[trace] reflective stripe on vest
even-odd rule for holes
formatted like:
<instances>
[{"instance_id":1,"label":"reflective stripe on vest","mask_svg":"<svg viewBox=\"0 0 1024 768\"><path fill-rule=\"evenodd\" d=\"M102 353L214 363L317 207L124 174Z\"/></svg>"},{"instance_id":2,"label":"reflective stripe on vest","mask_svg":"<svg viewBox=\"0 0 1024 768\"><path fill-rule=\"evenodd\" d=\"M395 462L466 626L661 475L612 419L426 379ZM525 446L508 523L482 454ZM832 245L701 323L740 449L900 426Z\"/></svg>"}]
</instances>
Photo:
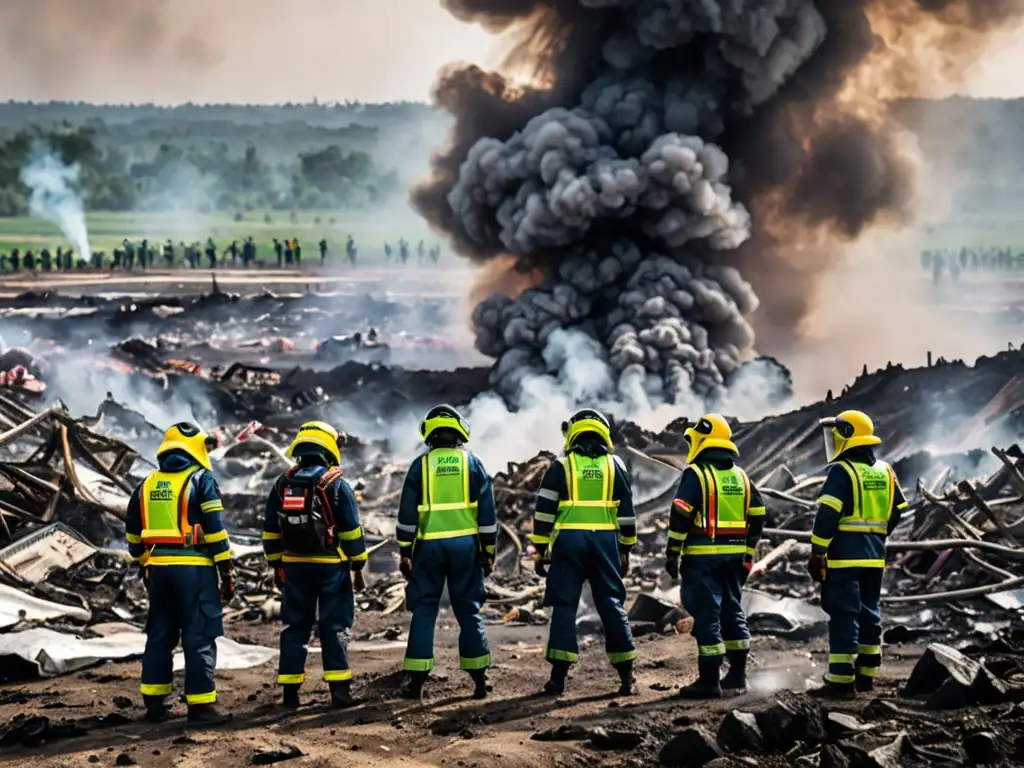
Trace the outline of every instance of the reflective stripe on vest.
<instances>
[{"instance_id":1,"label":"reflective stripe on vest","mask_svg":"<svg viewBox=\"0 0 1024 768\"><path fill-rule=\"evenodd\" d=\"M709 466L694 465L701 486L703 501L703 509L698 511L694 519L694 525L713 540L720 534L731 536L745 536L747 530L751 495L749 479L744 471L737 466L724 470Z\"/></svg>"},{"instance_id":2,"label":"reflective stripe on vest","mask_svg":"<svg viewBox=\"0 0 1024 768\"><path fill-rule=\"evenodd\" d=\"M432 450L422 457L422 504L418 506L419 520L418 538L426 540L449 538L477 534L479 529L477 519L477 502L470 502L470 478L468 452L459 449L444 448Z\"/></svg>"},{"instance_id":3,"label":"reflective stripe on vest","mask_svg":"<svg viewBox=\"0 0 1024 768\"><path fill-rule=\"evenodd\" d=\"M850 533L869 533L886 535L894 495L895 477L893 470L887 463L878 460L872 465L841 460L837 464L843 468L850 477L853 495L853 505L849 515L840 518L838 531Z\"/></svg>"},{"instance_id":4,"label":"reflective stripe on vest","mask_svg":"<svg viewBox=\"0 0 1024 768\"><path fill-rule=\"evenodd\" d=\"M591 457L572 453L560 460L565 471L569 498L560 501L553 531L566 530L618 530L617 510L619 502L613 500L615 471L614 459L609 455Z\"/></svg>"},{"instance_id":5,"label":"reflective stripe on vest","mask_svg":"<svg viewBox=\"0 0 1024 768\"><path fill-rule=\"evenodd\" d=\"M170 544L184 546L192 546L193 533L188 521L188 506L191 495L190 479L199 470L193 466L183 471L171 473L156 471L149 475L144 482L140 494L140 506L143 529L141 535L144 545Z\"/></svg>"}]
</instances>

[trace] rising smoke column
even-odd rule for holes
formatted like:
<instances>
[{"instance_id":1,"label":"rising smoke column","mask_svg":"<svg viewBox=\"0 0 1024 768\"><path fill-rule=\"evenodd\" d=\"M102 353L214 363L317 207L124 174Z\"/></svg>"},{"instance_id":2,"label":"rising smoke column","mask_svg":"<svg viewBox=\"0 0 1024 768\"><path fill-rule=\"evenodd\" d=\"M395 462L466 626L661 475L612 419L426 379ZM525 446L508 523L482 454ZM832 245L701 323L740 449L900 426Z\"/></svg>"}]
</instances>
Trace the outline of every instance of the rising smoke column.
<instances>
[{"instance_id":1,"label":"rising smoke column","mask_svg":"<svg viewBox=\"0 0 1024 768\"><path fill-rule=\"evenodd\" d=\"M457 118L449 147L434 159L432 179L414 192L414 202L433 224L447 232L460 252L480 262L510 258L520 271L534 270L543 280L517 296L492 295L473 311L478 349L497 360L491 379L498 390L513 400L525 379L538 374L562 375L544 353L554 330L573 326L597 342L615 375L619 399L676 401L693 393L706 402L719 400L742 365L756 354L750 316L760 305L749 279L765 301L765 324L790 335L804 312L815 275L827 266L832 237L854 238L878 220L898 220L911 202L913 172L882 109L863 109L863 92L850 92L850 74L895 60L902 87L913 84L915 43L952 61L984 31L1020 14L1021 1L902 0L499 0L444 0L455 16L512 32L517 43L507 64L544 84L523 87L474 67L452 68L437 83L437 100ZM885 59L886 43L875 28L896 26L902 36L899 55Z\"/></svg>"},{"instance_id":2,"label":"rising smoke column","mask_svg":"<svg viewBox=\"0 0 1024 768\"><path fill-rule=\"evenodd\" d=\"M32 216L57 224L76 251L79 258L89 262L91 253L86 222L84 202L78 188L80 169L79 164L67 165L56 155L46 147L38 146L21 172L21 180L30 190L29 209Z\"/></svg>"}]
</instances>

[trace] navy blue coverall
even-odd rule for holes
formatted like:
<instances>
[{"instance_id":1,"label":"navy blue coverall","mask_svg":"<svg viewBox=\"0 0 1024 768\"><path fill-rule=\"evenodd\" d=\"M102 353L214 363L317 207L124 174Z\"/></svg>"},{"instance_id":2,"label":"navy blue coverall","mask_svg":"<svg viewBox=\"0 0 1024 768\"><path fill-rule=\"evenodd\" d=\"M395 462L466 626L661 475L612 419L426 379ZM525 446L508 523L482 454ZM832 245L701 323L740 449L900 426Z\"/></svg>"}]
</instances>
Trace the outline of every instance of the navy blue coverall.
<instances>
[{"instance_id":1,"label":"navy blue coverall","mask_svg":"<svg viewBox=\"0 0 1024 768\"><path fill-rule=\"evenodd\" d=\"M490 477L479 459L470 452L467 460L469 475L469 501L476 504L478 530L476 534L434 539L417 539L420 532L419 508L423 501L423 463L420 457L412 462L402 490L396 533L402 557L412 557L412 572L406 592L406 603L412 618L403 669L412 672L428 672L434 668L434 631L441 598L446 582L453 612L460 626L459 644L460 668L469 671L489 668L492 660L480 611L486 599L483 569L480 560L482 550L493 554L496 537L496 515Z\"/></svg>"},{"instance_id":2,"label":"navy blue coverall","mask_svg":"<svg viewBox=\"0 0 1024 768\"><path fill-rule=\"evenodd\" d=\"M669 539L669 555L682 554L680 574L682 603L694 620L692 634L697 642L699 658L714 659L717 665L727 652L746 652L750 646L750 634L741 604L742 588L747 572L744 561L753 558L764 527L765 507L761 494L753 483L749 482L749 505L746 531L738 535L718 535L712 540L705 527L694 525L699 515L706 520L706 505L705 492L695 468L691 466L683 471L670 514ZM734 467L733 454L723 449L709 448L698 455L696 465L711 465L720 470L728 470ZM727 554L714 554L719 546L738 550Z\"/></svg>"},{"instance_id":3,"label":"navy blue coverall","mask_svg":"<svg viewBox=\"0 0 1024 768\"><path fill-rule=\"evenodd\" d=\"M854 486L849 473L841 464L874 465L876 460L872 449L862 446L845 451L832 463L817 500L819 504L813 527L812 554L827 555L827 575L821 590L821 607L829 616L829 670L825 678L827 682L843 685L854 684L857 675L874 679L881 664L881 590L884 571L886 538L898 524L907 503L894 473L888 519L884 524L886 533L841 530L840 520L856 514Z\"/></svg>"},{"instance_id":4,"label":"navy blue coverall","mask_svg":"<svg viewBox=\"0 0 1024 768\"><path fill-rule=\"evenodd\" d=\"M618 457L613 456L614 482L610 501L617 502L617 530L555 529L559 514L559 503L569 499L568 479L562 462L554 461L543 477L536 504L532 540L541 558L551 542L551 564L548 571L544 604L553 608L546 657L549 662L579 662L579 649L576 634L576 617L584 583L589 582L596 609L604 627L607 654L613 665L635 659L636 652L626 612L623 605L626 595L619 558L620 552L628 553L636 542L635 514L629 476L625 466ZM571 450L585 456L603 456L609 453L607 447L595 441L581 441Z\"/></svg>"},{"instance_id":5,"label":"navy blue coverall","mask_svg":"<svg viewBox=\"0 0 1024 768\"><path fill-rule=\"evenodd\" d=\"M354 624L355 605L350 566L365 563L367 556L354 493L346 481L339 476L325 491L334 518L338 552L313 555L285 551L279 514L282 508L282 488L286 482L284 476L275 483L267 498L262 537L265 556L271 567L283 566L285 575L281 612L284 628L281 633L278 683L283 685L304 683L308 643L319 606L319 632L325 681L329 683L352 680L347 651L348 632ZM303 455L300 466L291 475L292 479L316 481L330 469L321 460Z\"/></svg>"},{"instance_id":6,"label":"navy blue coverall","mask_svg":"<svg viewBox=\"0 0 1024 768\"><path fill-rule=\"evenodd\" d=\"M161 472L181 472L193 467L197 470L190 478L191 493L188 504L188 523L202 526L204 542L188 547L161 544L150 548L144 546L141 536L143 528L140 500L142 483L129 499L126 517L126 536L133 561L145 568L149 599L149 609L146 625L147 638L142 665L142 695L165 696L172 692L173 653L180 639L185 657L185 691L188 704L208 704L216 701L214 675L216 664L216 638L223 635L222 609L215 563L230 559L230 542L220 516L224 508L213 472L203 469L183 451L170 451L157 459Z\"/></svg>"}]
</instances>

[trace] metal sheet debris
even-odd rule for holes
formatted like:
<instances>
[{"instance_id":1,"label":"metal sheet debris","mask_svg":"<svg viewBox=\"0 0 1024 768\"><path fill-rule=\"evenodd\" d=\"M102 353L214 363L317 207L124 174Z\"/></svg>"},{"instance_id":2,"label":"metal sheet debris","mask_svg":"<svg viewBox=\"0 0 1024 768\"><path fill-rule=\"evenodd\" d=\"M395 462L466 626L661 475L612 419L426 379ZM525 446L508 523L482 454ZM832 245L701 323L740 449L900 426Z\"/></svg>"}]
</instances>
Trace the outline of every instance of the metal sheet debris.
<instances>
[{"instance_id":1,"label":"metal sheet debris","mask_svg":"<svg viewBox=\"0 0 1024 768\"><path fill-rule=\"evenodd\" d=\"M34 664L40 677L59 676L103 662L141 657L145 647L146 637L142 632L123 632L99 637L87 638L43 628L35 628L16 633L0 634L0 661L6 657L16 657ZM254 645L244 645L225 637L217 639L217 664L219 669L230 670L245 669L261 665L276 658L278 650ZM184 670L184 657L179 649L174 658L174 670Z\"/></svg>"}]
</instances>

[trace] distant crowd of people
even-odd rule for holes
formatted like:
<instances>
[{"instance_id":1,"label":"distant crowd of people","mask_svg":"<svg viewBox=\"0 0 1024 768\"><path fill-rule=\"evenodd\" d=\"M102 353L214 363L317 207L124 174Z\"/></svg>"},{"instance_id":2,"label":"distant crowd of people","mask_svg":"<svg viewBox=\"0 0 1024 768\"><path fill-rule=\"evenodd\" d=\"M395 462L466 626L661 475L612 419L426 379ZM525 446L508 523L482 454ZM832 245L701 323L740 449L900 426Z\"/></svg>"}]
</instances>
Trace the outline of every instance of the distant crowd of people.
<instances>
[{"instance_id":1,"label":"distant crowd of people","mask_svg":"<svg viewBox=\"0 0 1024 768\"><path fill-rule=\"evenodd\" d=\"M947 279L951 282L958 282L963 272L991 272L1024 269L1024 252L1014 253L1011 247L1005 246L982 248L969 248L965 246L957 250L950 249L926 250L921 252L921 265L923 269L931 271L933 283L937 285Z\"/></svg>"},{"instance_id":2,"label":"distant crowd of people","mask_svg":"<svg viewBox=\"0 0 1024 768\"><path fill-rule=\"evenodd\" d=\"M9 253L0 253L0 272L63 271L91 269L125 270L163 268L245 268L264 263L257 258L257 247L251 235L240 243L236 240L220 250L211 237L203 245L199 240L189 244L180 241L176 246L170 238L159 248L145 239L136 244L125 238L120 248L115 248L109 259L104 251L93 251L89 260L79 257L72 248L57 247L53 252L47 247L39 251L14 248ZM383 247L385 262L406 265L415 251L417 264L440 262L441 245L428 246L422 239L414 248L402 237L394 247L388 242ZM302 267L302 247L298 238L284 239L273 238L271 247L277 268ZM349 235L344 246L344 262L354 267L357 263L358 253L354 237ZM329 253L329 245L325 238L317 244L320 265L325 266Z\"/></svg>"}]
</instances>

